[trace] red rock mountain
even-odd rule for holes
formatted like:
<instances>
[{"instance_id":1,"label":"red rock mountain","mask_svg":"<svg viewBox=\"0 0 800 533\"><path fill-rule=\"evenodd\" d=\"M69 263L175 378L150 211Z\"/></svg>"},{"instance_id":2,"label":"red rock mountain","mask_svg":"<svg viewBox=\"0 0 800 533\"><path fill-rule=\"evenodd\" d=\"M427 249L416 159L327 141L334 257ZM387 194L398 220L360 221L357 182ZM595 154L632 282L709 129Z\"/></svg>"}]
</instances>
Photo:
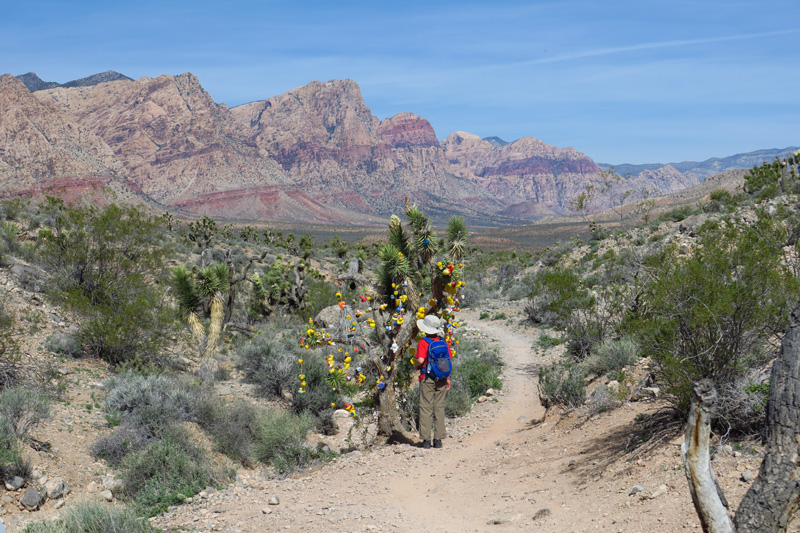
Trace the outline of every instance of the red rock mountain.
<instances>
[{"instance_id":1,"label":"red rock mountain","mask_svg":"<svg viewBox=\"0 0 800 533\"><path fill-rule=\"evenodd\" d=\"M311 83L278 96L232 108L215 103L194 75L188 74L131 80L122 76L85 78L91 82L63 85L30 93L21 82L6 74L0 81L0 191L26 191L53 180L102 180L125 184L164 205L219 217L339 223L371 222L401 210L405 197L421 205L437 220L458 212L470 218L499 223L566 212L570 200L601 172L591 159L571 148L561 149L528 137L509 143L487 141L459 131L440 144L428 120L408 112L379 121L366 105L357 84L349 80ZM637 178L666 192L686 186L687 177L666 167Z\"/></svg>"},{"instance_id":2,"label":"red rock mountain","mask_svg":"<svg viewBox=\"0 0 800 533\"><path fill-rule=\"evenodd\" d=\"M60 181L62 186L70 180L86 180L98 183L113 179L124 180L127 175L125 168L105 142L88 129L75 122L50 103L38 101L21 82L9 74L0 76L0 191L39 191Z\"/></svg>"},{"instance_id":3,"label":"red rock mountain","mask_svg":"<svg viewBox=\"0 0 800 533\"><path fill-rule=\"evenodd\" d=\"M435 211L455 212L466 207L468 213L492 212L502 208L502 204L482 187L453 176L431 126L427 120L409 113L402 113L381 122L371 112L364 102L357 84L349 80L312 83L276 97L235 107L231 111L242 127L250 130L250 138L262 151L275 159L303 190L327 204L372 214L386 215L401 209L405 196Z\"/></svg>"}]
</instances>

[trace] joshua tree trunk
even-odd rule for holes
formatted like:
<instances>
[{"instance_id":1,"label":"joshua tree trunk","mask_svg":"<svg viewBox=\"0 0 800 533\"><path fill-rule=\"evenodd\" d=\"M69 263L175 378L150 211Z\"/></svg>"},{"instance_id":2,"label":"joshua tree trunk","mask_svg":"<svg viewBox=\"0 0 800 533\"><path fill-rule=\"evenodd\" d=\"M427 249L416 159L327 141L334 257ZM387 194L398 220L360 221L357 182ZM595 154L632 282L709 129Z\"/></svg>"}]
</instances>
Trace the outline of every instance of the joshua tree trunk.
<instances>
[{"instance_id":1,"label":"joshua tree trunk","mask_svg":"<svg viewBox=\"0 0 800 533\"><path fill-rule=\"evenodd\" d=\"M713 533L734 531L767 533L785 532L800 506L800 407L800 304L791 313L788 331L783 339L780 353L772 368L766 421L767 441L765 455L757 478L741 502L734 519L735 529L728 518L722 494L718 487L709 463L708 445L710 417L716 395L712 382L704 380L696 384L683 450L687 476L695 505L704 530Z\"/></svg>"},{"instance_id":2,"label":"joshua tree trunk","mask_svg":"<svg viewBox=\"0 0 800 533\"><path fill-rule=\"evenodd\" d=\"M738 532L785 532L800 505L800 456L800 335L800 305L792 311L788 330L783 340L780 353L772 368L766 421L767 439L765 456L757 478L743 499L736 514L735 522Z\"/></svg>"},{"instance_id":3,"label":"joshua tree trunk","mask_svg":"<svg viewBox=\"0 0 800 533\"><path fill-rule=\"evenodd\" d=\"M389 349L386 366L392 368L388 373L379 368L384 377L385 388L376 394L379 415L378 424L380 434L385 435L390 442L399 442L411 444L416 442L415 435L403 427L397 407L396 390L393 377L396 371L397 361L403 357L406 352L405 346L410 340L414 339L419 331L415 323L405 327L394 340L399 347L396 353Z\"/></svg>"},{"instance_id":4,"label":"joshua tree trunk","mask_svg":"<svg viewBox=\"0 0 800 533\"><path fill-rule=\"evenodd\" d=\"M689 482L690 493L704 531L715 533L728 533L734 530L727 512L728 505L714 474L710 460L709 447L710 422L712 410L718 396L711 380L704 379L695 384L682 450L686 475Z\"/></svg>"}]
</instances>

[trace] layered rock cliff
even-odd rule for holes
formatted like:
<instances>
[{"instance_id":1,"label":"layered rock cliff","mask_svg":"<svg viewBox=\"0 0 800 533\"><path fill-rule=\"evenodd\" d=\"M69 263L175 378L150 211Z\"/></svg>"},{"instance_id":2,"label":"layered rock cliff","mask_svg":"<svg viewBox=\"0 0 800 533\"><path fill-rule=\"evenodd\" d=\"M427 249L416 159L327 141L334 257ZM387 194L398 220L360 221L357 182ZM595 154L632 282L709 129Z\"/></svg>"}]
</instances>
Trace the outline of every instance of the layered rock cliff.
<instances>
[{"instance_id":1,"label":"layered rock cliff","mask_svg":"<svg viewBox=\"0 0 800 533\"><path fill-rule=\"evenodd\" d=\"M86 87L56 88L34 93L40 100L53 102L67 115L105 140L128 170L131 182L141 191L157 201L168 205L205 194L265 185L292 185L276 161L260 155L257 148L244 142L240 137L226 107L215 103L193 74L188 73L178 76L162 76L131 81L121 80Z\"/></svg>"},{"instance_id":2,"label":"layered rock cliff","mask_svg":"<svg viewBox=\"0 0 800 533\"><path fill-rule=\"evenodd\" d=\"M70 180L93 179L97 184L112 179L124 180L127 175L125 168L105 142L91 131L63 114L51 103L40 101L31 94L22 82L7 74L0 77L0 183L3 191L38 191L57 180L65 184Z\"/></svg>"},{"instance_id":3,"label":"layered rock cliff","mask_svg":"<svg viewBox=\"0 0 800 533\"><path fill-rule=\"evenodd\" d=\"M497 210L502 205L484 189L450 174L448 165L429 121L410 113L402 113L381 122L371 112L364 102L357 84L349 80L312 83L267 100L235 107L230 111L242 127L250 129L250 138L262 151L275 159L303 190L329 204L372 214L387 215L400 210L405 196L429 208L457 212L456 206L466 205L469 212Z\"/></svg>"},{"instance_id":4,"label":"layered rock cliff","mask_svg":"<svg viewBox=\"0 0 800 533\"><path fill-rule=\"evenodd\" d=\"M440 144L430 123L420 116L404 112L380 121L364 103L358 84L349 80L311 83L275 97L230 108L215 103L192 73L133 80L111 71L54 87L31 73L20 77L37 92L32 93L11 75L0 77L0 187L4 191L38 191L46 181L73 182L76 191L87 184L108 183L125 184L162 204L217 217L345 223L367 222L401 211L406 198L422 206L438 221L457 213L473 219L498 222L537 218L568 211L569 201L599 178L600 170L590 158L572 148L557 148L529 136L510 143L457 131ZM655 187L661 192L671 192L695 182L670 166L641 173L631 185Z\"/></svg>"}]
</instances>

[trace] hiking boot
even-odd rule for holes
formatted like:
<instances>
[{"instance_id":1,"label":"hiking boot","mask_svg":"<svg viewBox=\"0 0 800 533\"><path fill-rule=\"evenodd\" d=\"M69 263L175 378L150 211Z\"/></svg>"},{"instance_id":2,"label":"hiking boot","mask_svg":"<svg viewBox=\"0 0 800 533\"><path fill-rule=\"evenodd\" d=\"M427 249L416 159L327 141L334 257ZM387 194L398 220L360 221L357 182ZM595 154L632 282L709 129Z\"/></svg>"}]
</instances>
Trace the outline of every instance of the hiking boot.
<instances>
[{"instance_id":1,"label":"hiking boot","mask_svg":"<svg viewBox=\"0 0 800 533\"><path fill-rule=\"evenodd\" d=\"M441 448L443 447L442 442L440 439L434 439L433 442L433 448Z\"/></svg>"},{"instance_id":2,"label":"hiking boot","mask_svg":"<svg viewBox=\"0 0 800 533\"><path fill-rule=\"evenodd\" d=\"M422 442L422 448L425 449L430 449L431 447L431 442L430 440L426 440Z\"/></svg>"}]
</instances>

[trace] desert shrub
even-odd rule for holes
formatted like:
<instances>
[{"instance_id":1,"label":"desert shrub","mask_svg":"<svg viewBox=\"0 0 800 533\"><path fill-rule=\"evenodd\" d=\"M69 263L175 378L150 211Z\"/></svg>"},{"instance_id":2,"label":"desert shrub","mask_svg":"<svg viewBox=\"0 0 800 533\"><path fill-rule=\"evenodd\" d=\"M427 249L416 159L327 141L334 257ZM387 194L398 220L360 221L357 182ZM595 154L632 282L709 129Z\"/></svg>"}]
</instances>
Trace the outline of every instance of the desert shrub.
<instances>
[{"instance_id":1,"label":"desert shrub","mask_svg":"<svg viewBox=\"0 0 800 533\"><path fill-rule=\"evenodd\" d=\"M623 367L631 365L636 361L639 352L639 348L635 341L628 337L623 337L622 339L616 340L607 339L597 345L592 351L591 355L584 360L583 365L587 372L599 376L614 373L618 373Z\"/></svg>"},{"instance_id":2,"label":"desert shrub","mask_svg":"<svg viewBox=\"0 0 800 533\"><path fill-rule=\"evenodd\" d=\"M491 365L475 357L459 361L454 370L455 374L464 380L469 396L474 399L484 394L488 388L502 389L502 383L499 378L499 370Z\"/></svg>"},{"instance_id":3,"label":"desert shrub","mask_svg":"<svg viewBox=\"0 0 800 533\"><path fill-rule=\"evenodd\" d=\"M248 342L240 346L237 351L239 365L244 373L245 381L256 385L258 394L269 399L282 399L284 393L293 390L297 375L295 362L297 358L286 342L282 342L276 338L276 332L270 328L266 331L261 332Z\"/></svg>"},{"instance_id":4,"label":"desert shrub","mask_svg":"<svg viewBox=\"0 0 800 533\"><path fill-rule=\"evenodd\" d=\"M91 445L90 450L94 456L104 459L110 464L114 466L120 465L125 457L142 449L158 439L154 429L150 427L138 425L124 425L118 427L110 434L100 438Z\"/></svg>"},{"instance_id":5,"label":"desert shrub","mask_svg":"<svg viewBox=\"0 0 800 533\"><path fill-rule=\"evenodd\" d=\"M457 375L451 376L451 388L447 393L445 400L445 416L450 418L463 416L469 413L473 400L470 393L466 378L465 377ZM418 396L419 394L417 390L416 406L418 414Z\"/></svg>"},{"instance_id":6,"label":"desert shrub","mask_svg":"<svg viewBox=\"0 0 800 533\"><path fill-rule=\"evenodd\" d=\"M329 418L332 413L331 403L335 401L335 394L331 387L326 381L328 367L321 355L309 353L304 359L303 371L307 385L304 393L294 393L291 402L292 411L297 414L307 412L321 419ZM296 366L294 375L299 374L299 366Z\"/></svg>"},{"instance_id":7,"label":"desert shrub","mask_svg":"<svg viewBox=\"0 0 800 533\"><path fill-rule=\"evenodd\" d=\"M13 474L13 470L22 462L21 452L19 442L14 432L13 426L9 420L0 415L0 478L4 478Z\"/></svg>"},{"instance_id":8,"label":"desert shrub","mask_svg":"<svg viewBox=\"0 0 800 533\"><path fill-rule=\"evenodd\" d=\"M591 308L595 303L595 299L589 292L576 272L567 268L558 267L541 271L534 277L530 300L525 311L530 321L534 323L549 323L559 329L564 329L570 322L573 310Z\"/></svg>"},{"instance_id":9,"label":"desert shrub","mask_svg":"<svg viewBox=\"0 0 800 533\"><path fill-rule=\"evenodd\" d=\"M734 204L733 198L730 192L724 189L716 189L709 194L709 202L703 206L704 211L711 213L719 212L723 210L728 206Z\"/></svg>"},{"instance_id":10,"label":"desert shrub","mask_svg":"<svg viewBox=\"0 0 800 533\"><path fill-rule=\"evenodd\" d=\"M15 256L20 253L21 245L18 235L20 229L16 224L9 222L0 223L0 257L7 254L10 255Z\"/></svg>"},{"instance_id":11,"label":"desert shrub","mask_svg":"<svg viewBox=\"0 0 800 533\"><path fill-rule=\"evenodd\" d=\"M602 342L607 332L606 325L600 322L594 314L578 312L570 319L565 328L565 341L568 355L575 361L582 361L591 354L596 345Z\"/></svg>"},{"instance_id":12,"label":"desert shrub","mask_svg":"<svg viewBox=\"0 0 800 533\"><path fill-rule=\"evenodd\" d=\"M3 219L16 221L20 219L25 211L27 206L27 202L18 198L0 201L0 215Z\"/></svg>"},{"instance_id":13,"label":"desert shrub","mask_svg":"<svg viewBox=\"0 0 800 533\"><path fill-rule=\"evenodd\" d=\"M145 520L141 519L132 508L110 506L106 504L94 502L82 502L66 509L61 518L54 520L37 522L27 525L23 531L25 533L106 533L115 532L138 533L146 533L158 531Z\"/></svg>"},{"instance_id":14,"label":"desert shrub","mask_svg":"<svg viewBox=\"0 0 800 533\"><path fill-rule=\"evenodd\" d=\"M734 382L763 361L768 355L767 345L785 331L789 312L798 298L798 281L783 261L781 247L772 244L785 242L785 230L773 221L763 218L748 224L729 221L705 225L699 232L697 245L690 257L661 258L651 271L655 274L642 293L643 306L630 316L628 326L637 337L644 354L651 356L677 407L683 412L688 406L693 383L701 378L712 378L718 386Z\"/></svg>"},{"instance_id":15,"label":"desert shrub","mask_svg":"<svg viewBox=\"0 0 800 533\"><path fill-rule=\"evenodd\" d=\"M174 379L165 375L141 375L130 372L126 372L112 378L106 386L109 391L106 401L106 411L119 413L123 424L131 427L164 428L174 423L188 421L193 418L197 398L200 393L198 389L193 389L186 381Z\"/></svg>"},{"instance_id":16,"label":"desert shrub","mask_svg":"<svg viewBox=\"0 0 800 533\"><path fill-rule=\"evenodd\" d=\"M216 397L208 396L198 403L196 417L198 425L208 432L213 439L217 450L234 460L246 466L252 466L254 440L252 430L253 421L258 417L258 411L256 407L244 401L239 401L229 404Z\"/></svg>"},{"instance_id":17,"label":"desert shrub","mask_svg":"<svg viewBox=\"0 0 800 533\"><path fill-rule=\"evenodd\" d=\"M325 454L308 447L304 443L307 433L316 423L315 418L306 412L298 415L290 412L266 411L254 421L253 432L255 440L254 453L256 458L263 463L272 465L279 474L287 474L306 466L315 461L325 458Z\"/></svg>"},{"instance_id":18,"label":"desert shrub","mask_svg":"<svg viewBox=\"0 0 800 533\"><path fill-rule=\"evenodd\" d=\"M75 336L61 333L54 333L47 338L45 342L45 348L50 351L57 354L69 357L77 357L81 355L82 348L80 342Z\"/></svg>"},{"instance_id":19,"label":"desert shrub","mask_svg":"<svg viewBox=\"0 0 800 533\"><path fill-rule=\"evenodd\" d=\"M537 344L540 348L547 349L563 344L563 339L549 335L545 333L541 333L537 342Z\"/></svg>"},{"instance_id":20,"label":"desert shrub","mask_svg":"<svg viewBox=\"0 0 800 533\"><path fill-rule=\"evenodd\" d=\"M143 449L125 458L120 475L123 484L122 491L123 496L134 501L144 515L153 516L165 511L170 505L182 503L186 497L191 497L207 486L217 484L227 479L228 475L209 466L209 462L205 452L193 443L185 431L176 426L164 431L161 439L153 442Z\"/></svg>"},{"instance_id":21,"label":"desert shrub","mask_svg":"<svg viewBox=\"0 0 800 533\"><path fill-rule=\"evenodd\" d=\"M762 430L765 422L767 404L769 392L769 382L754 382L750 375L722 385L717 388L718 396L715 417L715 425L720 426L723 431L731 430L737 434L750 434L757 433Z\"/></svg>"},{"instance_id":22,"label":"desert shrub","mask_svg":"<svg viewBox=\"0 0 800 533\"><path fill-rule=\"evenodd\" d=\"M579 365L567 363L556 362L548 367L542 368L539 373L539 383L540 395L543 401L552 405L560 405L568 407L577 407L585 403L586 397L584 379L586 375L586 370Z\"/></svg>"},{"instance_id":23,"label":"desert shrub","mask_svg":"<svg viewBox=\"0 0 800 533\"><path fill-rule=\"evenodd\" d=\"M666 221L679 222L694 214L696 214L696 210L692 206L688 205L676 207L663 213L659 215L658 220L662 221Z\"/></svg>"},{"instance_id":24,"label":"desert shrub","mask_svg":"<svg viewBox=\"0 0 800 533\"><path fill-rule=\"evenodd\" d=\"M158 220L134 208L109 205L101 210L95 207L68 207L60 200L49 197L40 210L49 222L49 227L40 229L41 259L51 276L51 297L84 316L78 336L88 353L107 359L112 363L139 362L159 352L169 339L170 314L153 282L163 275L165 246L161 239Z\"/></svg>"},{"instance_id":25,"label":"desert shrub","mask_svg":"<svg viewBox=\"0 0 800 533\"><path fill-rule=\"evenodd\" d=\"M0 416L6 421L11 432L18 438L24 438L32 428L49 415L49 400L43 395L26 387L13 387L0 391Z\"/></svg>"}]
</instances>

